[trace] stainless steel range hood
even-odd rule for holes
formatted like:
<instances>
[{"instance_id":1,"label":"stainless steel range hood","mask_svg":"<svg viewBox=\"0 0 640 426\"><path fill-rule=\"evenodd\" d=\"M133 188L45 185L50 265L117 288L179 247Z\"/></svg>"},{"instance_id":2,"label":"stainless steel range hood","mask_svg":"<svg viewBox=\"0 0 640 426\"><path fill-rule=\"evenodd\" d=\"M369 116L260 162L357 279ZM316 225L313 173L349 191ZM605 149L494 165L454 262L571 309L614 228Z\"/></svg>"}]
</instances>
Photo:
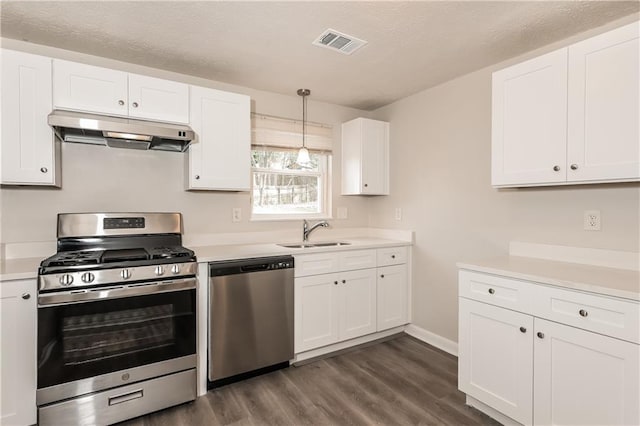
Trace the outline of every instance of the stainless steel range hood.
<instances>
[{"instance_id":1,"label":"stainless steel range hood","mask_svg":"<svg viewBox=\"0 0 640 426\"><path fill-rule=\"evenodd\" d=\"M140 120L58 110L54 110L48 117L48 123L53 129L60 140L68 142L94 144L120 148L139 149L145 150L147 149L180 152L184 152L195 136L194 131L188 126Z\"/></svg>"}]
</instances>

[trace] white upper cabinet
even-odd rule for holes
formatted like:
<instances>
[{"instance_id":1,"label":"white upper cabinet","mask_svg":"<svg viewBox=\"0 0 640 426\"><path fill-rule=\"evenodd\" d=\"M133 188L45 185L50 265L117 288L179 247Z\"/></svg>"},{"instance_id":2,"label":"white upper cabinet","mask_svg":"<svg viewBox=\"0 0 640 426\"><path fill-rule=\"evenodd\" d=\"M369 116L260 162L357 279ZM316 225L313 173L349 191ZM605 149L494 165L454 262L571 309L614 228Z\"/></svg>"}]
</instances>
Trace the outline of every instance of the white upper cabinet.
<instances>
[{"instance_id":1,"label":"white upper cabinet","mask_svg":"<svg viewBox=\"0 0 640 426\"><path fill-rule=\"evenodd\" d=\"M60 60L53 60L53 99L55 108L101 114L132 117L150 120L183 123L189 123L189 86L182 83L133 74L84 64Z\"/></svg>"},{"instance_id":2,"label":"white upper cabinet","mask_svg":"<svg viewBox=\"0 0 640 426\"><path fill-rule=\"evenodd\" d=\"M51 58L3 49L1 74L2 92L2 116L1 145L2 169L1 184L59 186L59 172L57 150L58 145L55 141L53 132L47 123L47 116L52 110Z\"/></svg>"},{"instance_id":3,"label":"white upper cabinet","mask_svg":"<svg viewBox=\"0 0 640 426\"><path fill-rule=\"evenodd\" d=\"M492 185L528 184L564 182L566 178L566 120L567 98L567 49L562 49L493 73L492 98Z\"/></svg>"},{"instance_id":4,"label":"white upper cabinet","mask_svg":"<svg viewBox=\"0 0 640 426\"><path fill-rule=\"evenodd\" d=\"M189 86L182 83L133 74L129 74L129 116L142 119L183 123L189 123Z\"/></svg>"},{"instance_id":5,"label":"white upper cabinet","mask_svg":"<svg viewBox=\"0 0 640 426\"><path fill-rule=\"evenodd\" d=\"M639 24L635 23L576 44L569 47L569 69L568 148L569 180L576 181L605 180L610 178L623 179L634 179L640 177L640 138L639 125L640 119Z\"/></svg>"},{"instance_id":6,"label":"white upper cabinet","mask_svg":"<svg viewBox=\"0 0 640 426\"><path fill-rule=\"evenodd\" d=\"M639 23L636 22L550 53L493 73L492 124L492 186L522 186L629 181L640 179L639 86Z\"/></svg>"},{"instance_id":7,"label":"white upper cabinet","mask_svg":"<svg viewBox=\"0 0 640 426\"><path fill-rule=\"evenodd\" d=\"M217 190L248 191L250 187L250 147L251 141L250 100L248 96L200 87L191 86L191 126L196 134L196 138L190 146L188 153L187 189L198 190Z\"/></svg>"},{"instance_id":8,"label":"white upper cabinet","mask_svg":"<svg viewBox=\"0 0 640 426\"><path fill-rule=\"evenodd\" d=\"M342 195L389 195L389 123L381 121L362 118L358 118L342 124Z\"/></svg>"}]
</instances>

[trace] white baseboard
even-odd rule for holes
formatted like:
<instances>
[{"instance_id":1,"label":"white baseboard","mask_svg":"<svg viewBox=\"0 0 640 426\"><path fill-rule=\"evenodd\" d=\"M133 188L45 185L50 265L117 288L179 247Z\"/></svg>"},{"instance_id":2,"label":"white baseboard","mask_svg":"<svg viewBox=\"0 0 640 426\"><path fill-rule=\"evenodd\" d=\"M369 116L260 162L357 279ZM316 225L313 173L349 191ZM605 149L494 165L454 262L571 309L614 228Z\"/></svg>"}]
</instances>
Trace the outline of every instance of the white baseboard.
<instances>
[{"instance_id":1,"label":"white baseboard","mask_svg":"<svg viewBox=\"0 0 640 426\"><path fill-rule=\"evenodd\" d=\"M457 357L458 355L458 344L455 342L413 324L410 324L405 327L405 333L446 352Z\"/></svg>"}]
</instances>

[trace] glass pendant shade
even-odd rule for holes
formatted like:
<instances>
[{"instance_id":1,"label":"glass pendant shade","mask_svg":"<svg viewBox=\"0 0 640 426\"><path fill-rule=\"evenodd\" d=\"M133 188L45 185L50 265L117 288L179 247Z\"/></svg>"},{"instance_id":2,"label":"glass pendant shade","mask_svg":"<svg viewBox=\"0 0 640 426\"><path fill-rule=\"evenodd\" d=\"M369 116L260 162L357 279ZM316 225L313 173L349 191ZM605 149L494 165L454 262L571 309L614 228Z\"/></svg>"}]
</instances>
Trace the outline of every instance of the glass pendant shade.
<instances>
[{"instance_id":1,"label":"glass pendant shade","mask_svg":"<svg viewBox=\"0 0 640 426\"><path fill-rule=\"evenodd\" d=\"M300 165L305 165L311 162L310 157L308 149L306 147L302 147L298 152L296 163Z\"/></svg>"}]
</instances>

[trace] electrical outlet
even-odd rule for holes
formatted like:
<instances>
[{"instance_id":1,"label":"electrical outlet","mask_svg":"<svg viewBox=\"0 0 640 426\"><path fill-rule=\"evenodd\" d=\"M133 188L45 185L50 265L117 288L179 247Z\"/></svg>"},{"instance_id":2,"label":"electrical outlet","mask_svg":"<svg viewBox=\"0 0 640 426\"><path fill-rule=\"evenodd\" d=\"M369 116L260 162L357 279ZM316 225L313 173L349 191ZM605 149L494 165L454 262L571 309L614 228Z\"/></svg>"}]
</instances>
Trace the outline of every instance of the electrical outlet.
<instances>
[{"instance_id":1,"label":"electrical outlet","mask_svg":"<svg viewBox=\"0 0 640 426\"><path fill-rule=\"evenodd\" d=\"M347 207L338 207L337 210L337 219L347 219L348 217L348 211Z\"/></svg>"},{"instance_id":2,"label":"electrical outlet","mask_svg":"<svg viewBox=\"0 0 640 426\"><path fill-rule=\"evenodd\" d=\"M236 223L241 221L242 219L242 209L240 208L233 208L232 213L232 222Z\"/></svg>"},{"instance_id":3,"label":"electrical outlet","mask_svg":"<svg viewBox=\"0 0 640 426\"><path fill-rule=\"evenodd\" d=\"M601 214L599 210L590 210L588 211L584 211L584 230L593 231L601 231Z\"/></svg>"},{"instance_id":4,"label":"electrical outlet","mask_svg":"<svg viewBox=\"0 0 640 426\"><path fill-rule=\"evenodd\" d=\"M400 208L395 208L395 220L397 221L401 221L402 219L402 209Z\"/></svg>"}]
</instances>

